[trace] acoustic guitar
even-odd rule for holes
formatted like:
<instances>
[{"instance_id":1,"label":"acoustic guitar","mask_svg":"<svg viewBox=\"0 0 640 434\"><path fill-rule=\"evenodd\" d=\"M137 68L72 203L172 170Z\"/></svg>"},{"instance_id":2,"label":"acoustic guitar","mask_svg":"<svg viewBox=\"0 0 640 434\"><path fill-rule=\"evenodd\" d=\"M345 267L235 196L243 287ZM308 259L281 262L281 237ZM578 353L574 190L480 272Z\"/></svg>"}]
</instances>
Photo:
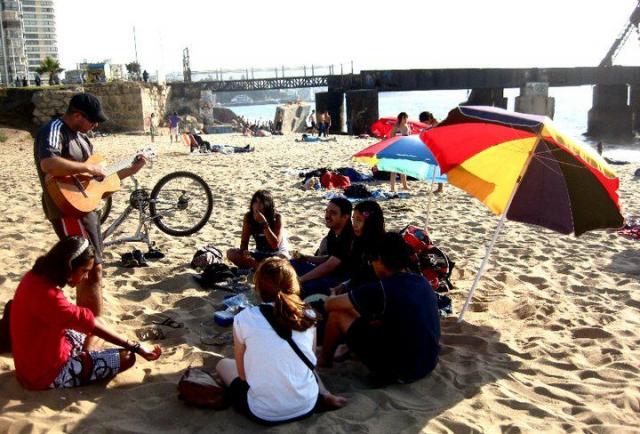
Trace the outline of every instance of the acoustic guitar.
<instances>
[{"instance_id":1,"label":"acoustic guitar","mask_svg":"<svg viewBox=\"0 0 640 434\"><path fill-rule=\"evenodd\" d=\"M45 186L54 203L65 215L74 216L81 216L97 209L103 197L107 196L120 189L120 181L117 172L130 166L139 158L145 157L150 160L155 159L155 152L150 148L146 148L135 155L110 165L102 166L106 176L100 178L87 174L78 174L66 176L47 176L45 180ZM96 154L89 157L86 162L96 164L102 164L105 159L101 156Z\"/></svg>"}]
</instances>

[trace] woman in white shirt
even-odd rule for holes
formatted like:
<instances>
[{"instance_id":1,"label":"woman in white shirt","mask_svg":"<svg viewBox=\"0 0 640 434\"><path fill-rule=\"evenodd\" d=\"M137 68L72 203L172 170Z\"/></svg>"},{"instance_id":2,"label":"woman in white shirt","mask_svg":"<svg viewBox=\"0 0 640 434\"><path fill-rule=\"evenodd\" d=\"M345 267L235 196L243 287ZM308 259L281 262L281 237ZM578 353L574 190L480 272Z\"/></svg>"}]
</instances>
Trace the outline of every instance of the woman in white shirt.
<instances>
[{"instance_id":1,"label":"woman in white shirt","mask_svg":"<svg viewBox=\"0 0 640 434\"><path fill-rule=\"evenodd\" d=\"M260 306L253 306L235 316L233 330L235 359L222 359L217 366L217 371L226 385L234 408L260 423L270 425L293 421L309 416L317 411L340 408L345 405L347 399L333 395L326 390L319 378L294 350L286 340L280 337L261 311ZM315 346L315 314L302 301L299 296L300 289L295 271L286 259L273 257L266 260L260 264L255 274L256 289L265 303L272 306L273 320L278 327L291 333L291 338L311 364L316 365Z\"/></svg>"}]
</instances>

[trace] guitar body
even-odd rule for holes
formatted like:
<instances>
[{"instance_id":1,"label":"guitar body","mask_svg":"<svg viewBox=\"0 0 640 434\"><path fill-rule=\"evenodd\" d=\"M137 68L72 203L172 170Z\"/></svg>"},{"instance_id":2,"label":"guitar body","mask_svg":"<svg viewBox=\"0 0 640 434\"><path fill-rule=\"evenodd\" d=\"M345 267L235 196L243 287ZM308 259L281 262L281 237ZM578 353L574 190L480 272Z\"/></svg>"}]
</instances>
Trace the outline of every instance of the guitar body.
<instances>
[{"instance_id":1,"label":"guitar body","mask_svg":"<svg viewBox=\"0 0 640 434\"><path fill-rule=\"evenodd\" d=\"M117 172L100 180L98 180L87 174L79 174L71 176L66 176L58 177L48 176L45 181L47 191L58 208L66 215L81 216L97 209L100 204L102 198L120 189L120 181ZM99 164L105 159L99 155L93 155L86 161L90 163Z\"/></svg>"}]
</instances>

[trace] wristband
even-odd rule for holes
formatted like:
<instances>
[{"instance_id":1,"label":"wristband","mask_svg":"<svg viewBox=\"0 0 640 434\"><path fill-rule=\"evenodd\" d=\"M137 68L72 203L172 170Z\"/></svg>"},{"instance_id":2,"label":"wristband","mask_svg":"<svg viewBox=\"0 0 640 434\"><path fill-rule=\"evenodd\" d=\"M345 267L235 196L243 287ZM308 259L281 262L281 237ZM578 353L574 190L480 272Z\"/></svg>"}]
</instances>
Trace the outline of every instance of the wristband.
<instances>
[{"instance_id":1,"label":"wristband","mask_svg":"<svg viewBox=\"0 0 640 434\"><path fill-rule=\"evenodd\" d=\"M139 354L139 349L140 351L141 346L140 342L134 342L134 344L129 346L128 350L132 352L135 354Z\"/></svg>"}]
</instances>

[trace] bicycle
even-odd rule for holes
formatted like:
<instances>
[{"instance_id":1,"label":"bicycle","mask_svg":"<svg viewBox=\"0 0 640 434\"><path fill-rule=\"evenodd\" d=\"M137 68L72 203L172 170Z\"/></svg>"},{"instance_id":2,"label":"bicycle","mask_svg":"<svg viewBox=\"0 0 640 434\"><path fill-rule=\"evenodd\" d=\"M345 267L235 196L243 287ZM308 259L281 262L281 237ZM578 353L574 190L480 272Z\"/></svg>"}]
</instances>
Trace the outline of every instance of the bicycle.
<instances>
[{"instance_id":1,"label":"bicycle","mask_svg":"<svg viewBox=\"0 0 640 434\"><path fill-rule=\"evenodd\" d=\"M133 175L134 188L129 197L128 205L121 215L116 218L102 234L104 247L130 242L145 242L150 250L154 247L149 236L149 223L153 222L157 228L168 235L182 237L191 235L202 229L209 219L212 212L213 202L211 190L205 181L196 174L185 171L177 171L166 175L157 182L150 194L146 188L140 188L137 180ZM106 241L136 209L138 213L138 225L134 235ZM100 220L103 225L109 216L112 206L112 195L104 199L100 212Z\"/></svg>"}]
</instances>

